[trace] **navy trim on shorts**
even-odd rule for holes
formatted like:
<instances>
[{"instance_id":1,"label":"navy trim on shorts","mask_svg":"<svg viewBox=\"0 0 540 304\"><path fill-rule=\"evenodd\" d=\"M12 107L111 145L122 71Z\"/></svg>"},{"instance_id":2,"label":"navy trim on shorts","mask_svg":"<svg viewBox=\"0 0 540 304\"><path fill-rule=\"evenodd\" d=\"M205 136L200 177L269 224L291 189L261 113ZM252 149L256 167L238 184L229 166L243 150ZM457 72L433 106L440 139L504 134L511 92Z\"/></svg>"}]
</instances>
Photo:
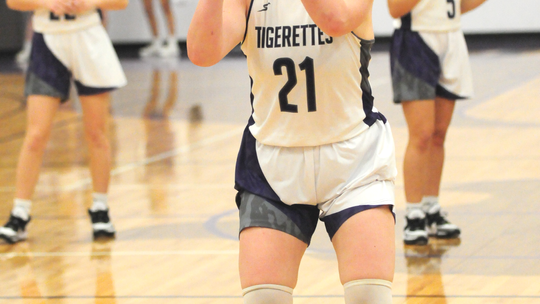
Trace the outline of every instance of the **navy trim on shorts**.
<instances>
[{"instance_id":1,"label":"navy trim on shorts","mask_svg":"<svg viewBox=\"0 0 540 304\"><path fill-rule=\"evenodd\" d=\"M455 94L447 90L443 87L441 85L437 85L436 90L436 96L439 96L446 99L451 100L466 99L466 97L463 97Z\"/></svg>"},{"instance_id":2,"label":"navy trim on shorts","mask_svg":"<svg viewBox=\"0 0 540 304\"><path fill-rule=\"evenodd\" d=\"M317 206L301 204L288 205L280 201L275 201L267 199L246 191L237 192L236 201L240 211L240 233L244 228L255 227L262 227L281 231L295 237L309 245L317 225L320 211ZM251 201L252 206L248 206L243 205ZM247 211L249 208L251 212L248 215ZM286 221L292 222L292 225Z\"/></svg>"},{"instance_id":3,"label":"navy trim on shorts","mask_svg":"<svg viewBox=\"0 0 540 304\"><path fill-rule=\"evenodd\" d=\"M397 62L408 71L408 72L421 79L435 88L438 82L441 71L439 59L437 55L424 41L418 32L415 32L407 30L395 30L391 43L391 55L392 62L391 69L393 70L392 66Z\"/></svg>"},{"instance_id":4,"label":"navy trim on shorts","mask_svg":"<svg viewBox=\"0 0 540 304\"><path fill-rule=\"evenodd\" d=\"M30 74L31 74L57 91L62 101L67 100L69 93L72 75L68 68L63 65L50 50L46 44L42 33L34 32L32 42L31 57L27 73L27 80ZM34 92L31 88L25 88L27 95L32 95L36 94L43 95L38 92Z\"/></svg>"},{"instance_id":5,"label":"navy trim on shorts","mask_svg":"<svg viewBox=\"0 0 540 304\"><path fill-rule=\"evenodd\" d=\"M440 75L442 70L438 56L425 42L418 32L405 29L396 29L392 36L390 48L390 62L393 88L394 92L394 102L399 103L406 100L431 99L435 97L436 86L438 85Z\"/></svg>"},{"instance_id":6,"label":"navy trim on shorts","mask_svg":"<svg viewBox=\"0 0 540 304\"><path fill-rule=\"evenodd\" d=\"M89 87L84 85L80 82L76 80L74 80L77 89L78 95L82 96L86 96L97 95L103 93L109 92L114 90L118 88L114 87L100 88Z\"/></svg>"},{"instance_id":7,"label":"navy trim on shorts","mask_svg":"<svg viewBox=\"0 0 540 304\"><path fill-rule=\"evenodd\" d=\"M360 206L355 206L327 216L321 219L325 224L326 230L331 240L335 234L344 223L350 218L360 212L379 207L386 205L362 205ZM387 205L391 211L393 210L393 205ZM392 213L395 221L395 215L393 211Z\"/></svg>"},{"instance_id":8,"label":"navy trim on shorts","mask_svg":"<svg viewBox=\"0 0 540 304\"><path fill-rule=\"evenodd\" d=\"M250 132L249 127L255 122L251 116L248 124L245 128L239 153L237 158L235 174L235 189L239 191L245 190L269 200L274 201L280 201L279 197L271 187L265 177L260 166L256 151L256 140Z\"/></svg>"}]
</instances>

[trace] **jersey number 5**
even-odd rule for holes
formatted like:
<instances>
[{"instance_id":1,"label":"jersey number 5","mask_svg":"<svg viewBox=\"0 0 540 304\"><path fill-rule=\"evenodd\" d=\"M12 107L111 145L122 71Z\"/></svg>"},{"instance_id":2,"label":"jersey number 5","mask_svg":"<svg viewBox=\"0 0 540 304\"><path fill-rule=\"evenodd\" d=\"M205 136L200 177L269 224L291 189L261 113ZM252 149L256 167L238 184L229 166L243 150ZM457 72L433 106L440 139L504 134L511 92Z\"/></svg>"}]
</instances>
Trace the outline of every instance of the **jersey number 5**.
<instances>
[{"instance_id":1,"label":"jersey number 5","mask_svg":"<svg viewBox=\"0 0 540 304\"><path fill-rule=\"evenodd\" d=\"M52 12L50 12L50 20L55 21L59 21L60 19L60 17L56 15ZM76 16L74 15L64 14L64 19L69 21L70 20L75 20L76 18Z\"/></svg>"},{"instance_id":2,"label":"jersey number 5","mask_svg":"<svg viewBox=\"0 0 540 304\"><path fill-rule=\"evenodd\" d=\"M447 0L447 3L451 4L451 10L447 11L447 16L451 19L453 19L455 17L456 9L454 0Z\"/></svg>"},{"instance_id":3,"label":"jersey number 5","mask_svg":"<svg viewBox=\"0 0 540 304\"><path fill-rule=\"evenodd\" d=\"M293 104L289 104L288 95L297 84L296 65L292 59L288 58L278 58L274 63L273 68L275 76L282 75L282 70L285 66L288 80L278 94L280 107L281 111L284 112L298 113L298 106ZM306 57L303 62L299 64L300 70L305 71L306 75L306 87L308 111L312 112L316 111L315 79L314 72L314 63L312 58Z\"/></svg>"}]
</instances>

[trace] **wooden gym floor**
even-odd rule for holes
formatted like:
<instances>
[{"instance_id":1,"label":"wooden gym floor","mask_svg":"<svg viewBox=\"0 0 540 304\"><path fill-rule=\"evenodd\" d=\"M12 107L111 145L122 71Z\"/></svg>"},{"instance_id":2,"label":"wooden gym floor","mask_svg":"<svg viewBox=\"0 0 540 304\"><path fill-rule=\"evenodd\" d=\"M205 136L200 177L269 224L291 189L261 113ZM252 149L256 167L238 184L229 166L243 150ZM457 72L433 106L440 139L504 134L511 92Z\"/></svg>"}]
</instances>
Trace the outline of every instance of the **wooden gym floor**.
<instances>
[{"instance_id":1,"label":"wooden gym floor","mask_svg":"<svg viewBox=\"0 0 540 304\"><path fill-rule=\"evenodd\" d=\"M91 193L85 146L82 138L80 105L75 99L62 106L57 116L35 195L28 241L14 245L0 244L0 304L33 303L189 303L241 303L237 264L238 247L237 232L238 221L233 188L235 159L243 129L250 113L247 70L243 56L230 56L214 67L200 68L191 64L185 55L175 60L142 60L132 56L120 56L130 84L112 95L110 129L114 163L110 188L111 215L118 231L116 239L108 242L93 242L87 212ZM396 227L396 269L393 291L395 303L521 304L540 303L540 50L537 40L511 39L495 36L490 39L479 38L470 42L476 95L472 100L459 102L448 136L441 199L450 219L462 228L462 238L457 241L431 241L427 247L403 246L402 239L404 208L403 182L401 173L396 183L397 222ZM16 162L24 134L25 114L22 92L24 78L22 70L13 64L11 55L3 54L0 60L0 221L5 222L12 206ZM342 303L342 290L331 245L321 224L303 261L295 294L295 303ZM373 53L370 69L376 105L392 124L400 173L407 137L406 125L400 107L392 104L387 45L383 42Z\"/></svg>"}]
</instances>

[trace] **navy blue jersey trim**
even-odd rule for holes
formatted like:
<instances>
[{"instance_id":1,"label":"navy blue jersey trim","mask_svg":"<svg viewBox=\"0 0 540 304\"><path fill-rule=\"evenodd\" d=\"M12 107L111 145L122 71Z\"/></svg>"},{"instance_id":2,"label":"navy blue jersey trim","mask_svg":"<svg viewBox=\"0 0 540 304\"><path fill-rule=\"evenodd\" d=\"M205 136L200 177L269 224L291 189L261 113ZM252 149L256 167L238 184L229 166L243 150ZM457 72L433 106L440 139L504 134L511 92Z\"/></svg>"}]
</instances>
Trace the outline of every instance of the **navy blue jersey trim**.
<instances>
[{"instance_id":1,"label":"navy blue jersey trim","mask_svg":"<svg viewBox=\"0 0 540 304\"><path fill-rule=\"evenodd\" d=\"M401 27L399 28L407 30L411 30L412 19L411 14L412 13L409 13L401 17Z\"/></svg>"},{"instance_id":2,"label":"navy blue jersey trim","mask_svg":"<svg viewBox=\"0 0 540 304\"><path fill-rule=\"evenodd\" d=\"M246 23L244 36L241 42L242 45L244 43L247 36L248 30L249 19L250 19L254 2L254 0L251 0L249 10L248 9L248 14L246 18Z\"/></svg>"},{"instance_id":3,"label":"navy blue jersey trim","mask_svg":"<svg viewBox=\"0 0 540 304\"><path fill-rule=\"evenodd\" d=\"M376 40L367 40L361 39L360 50L360 64L361 84L363 109L366 116L363 121L366 125L370 126L374 124L378 119L386 123L386 118L381 113L377 112L373 112L374 103L374 99L369 81L370 74L368 69L371 58L371 49L375 41Z\"/></svg>"}]
</instances>

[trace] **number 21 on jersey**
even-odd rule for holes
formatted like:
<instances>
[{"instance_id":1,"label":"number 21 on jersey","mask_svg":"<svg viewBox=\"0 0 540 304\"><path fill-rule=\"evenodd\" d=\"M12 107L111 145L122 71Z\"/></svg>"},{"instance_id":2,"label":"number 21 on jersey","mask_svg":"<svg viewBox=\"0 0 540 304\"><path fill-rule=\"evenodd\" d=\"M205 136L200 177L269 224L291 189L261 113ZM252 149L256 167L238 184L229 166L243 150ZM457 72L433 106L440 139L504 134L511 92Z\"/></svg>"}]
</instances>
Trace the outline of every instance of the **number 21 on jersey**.
<instances>
[{"instance_id":1,"label":"number 21 on jersey","mask_svg":"<svg viewBox=\"0 0 540 304\"><path fill-rule=\"evenodd\" d=\"M273 65L274 75L278 76L283 74L283 69L284 67L287 74L287 81L278 94L281 113L282 112L298 113L298 105L290 104L288 100L288 95L297 84L296 65L294 61L290 58L278 58ZM314 60L310 57L306 57L299 65L301 71L304 71L306 75L306 85L308 112L312 112L316 111L315 77L314 66Z\"/></svg>"}]
</instances>

